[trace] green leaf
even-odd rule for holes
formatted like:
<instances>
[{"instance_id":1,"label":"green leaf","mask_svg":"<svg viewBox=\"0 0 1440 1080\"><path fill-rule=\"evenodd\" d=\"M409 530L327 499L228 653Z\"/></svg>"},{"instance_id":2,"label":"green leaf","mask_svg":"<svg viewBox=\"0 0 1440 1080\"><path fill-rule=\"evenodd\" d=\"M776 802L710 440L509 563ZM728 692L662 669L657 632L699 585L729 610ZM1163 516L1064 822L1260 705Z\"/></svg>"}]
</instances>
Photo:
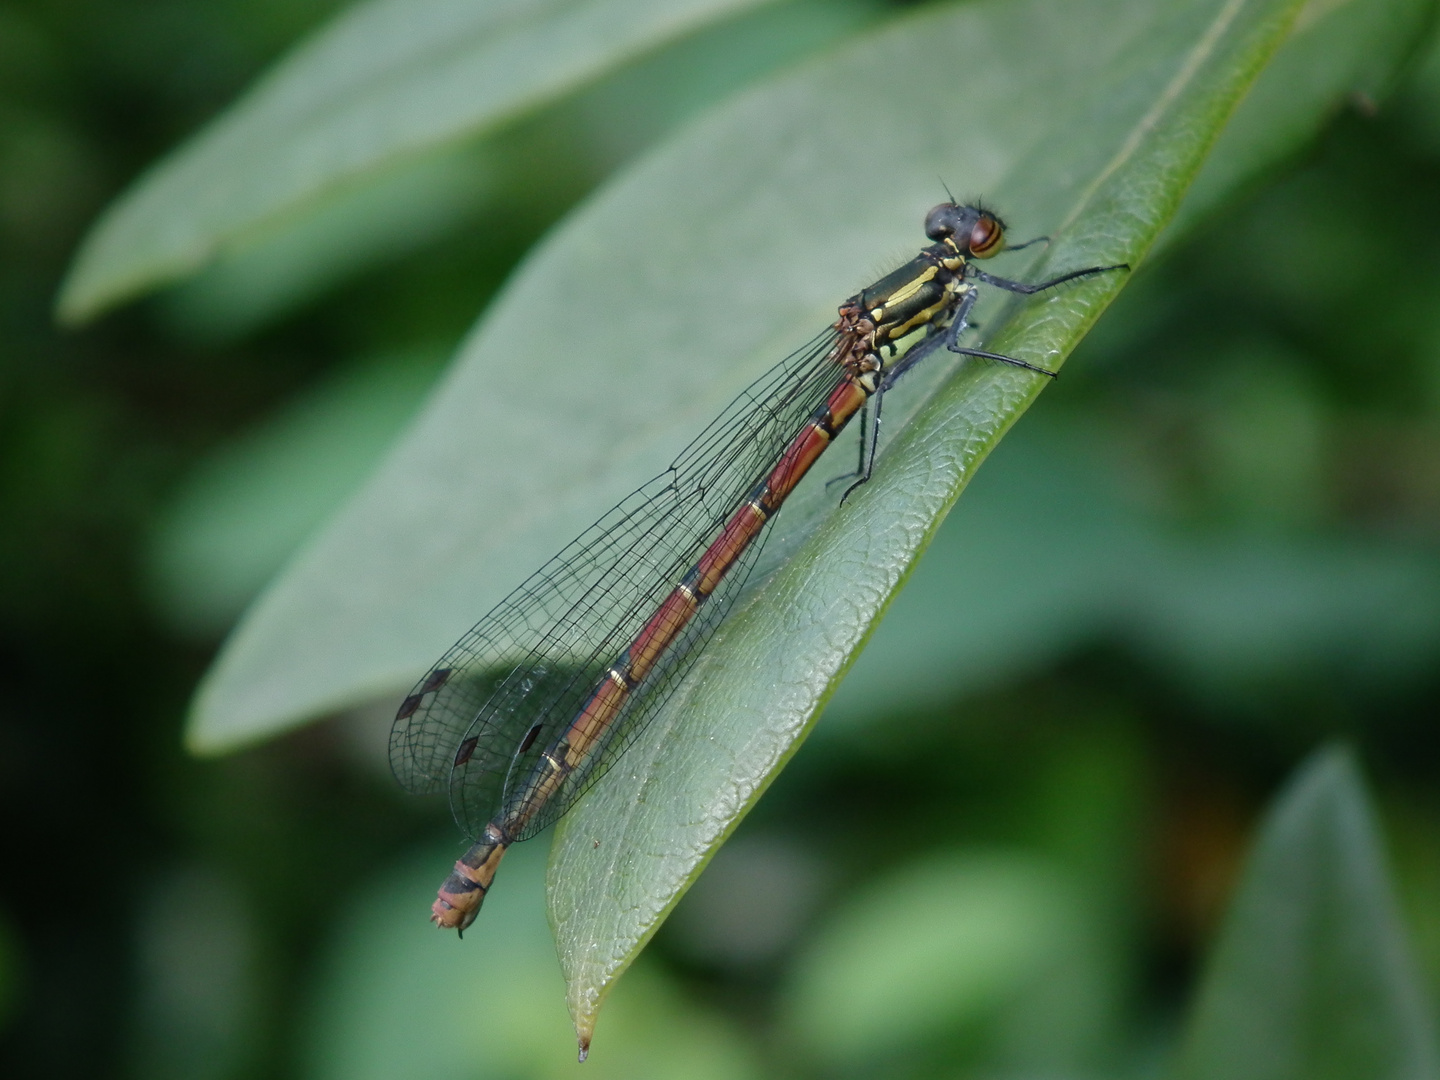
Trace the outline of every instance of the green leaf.
<instances>
[{"instance_id":1,"label":"green leaf","mask_svg":"<svg viewBox=\"0 0 1440 1080\"><path fill-rule=\"evenodd\" d=\"M245 97L190 141L147 172L108 210L87 236L61 292L57 308L63 321L80 322L125 299L195 270L264 228L318 200L343 197L345 186L446 144L493 128L654 47L761 0L373 0L347 11L282 62Z\"/></svg>"},{"instance_id":2,"label":"green leaf","mask_svg":"<svg viewBox=\"0 0 1440 1080\"><path fill-rule=\"evenodd\" d=\"M1009 367L973 365L958 370L896 439L873 480L804 543L753 604L728 619L691 678L616 770L622 775L596 788L562 825L551 856L551 910L579 1037L585 1044L604 995L709 857L795 748L979 462L1041 389L1039 381ZM1019 153L999 186L1035 213L1023 219L1062 224L1033 277L1067 267L1140 259L1169 220L1229 113L1284 36L1295 5L1236 3L1171 6L1142 25L1139 51L1093 57L1096 69L1067 72L1077 80L1066 90L1033 98L1021 90L1036 73L1025 64L1054 69L1032 29L1043 17L1023 4L975 5L952 15L954 25L929 28L924 41L983 42L997 69L973 76L973 84L1010 79L1011 100L975 117L984 134L965 131L965 141L1010 129L1026 113L1068 102L1032 155ZM1115 275L1023 306L989 347L1057 367L1123 282ZM1145 18L1140 12L1069 5L1063 11L1076 22L1059 31L1094 48Z\"/></svg>"},{"instance_id":3,"label":"green leaf","mask_svg":"<svg viewBox=\"0 0 1440 1080\"><path fill-rule=\"evenodd\" d=\"M1429 1003L1425 999L1387 874L1381 843L1357 768L1348 752L1331 748L1314 756L1282 792L1264 822L1202 982L1182 1057L1180 1075L1190 1080L1423 1080L1440 1076L1440 1057Z\"/></svg>"},{"instance_id":4,"label":"green leaf","mask_svg":"<svg viewBox=\"0 0 1440 1080\"><path fill-rule=\"evenodd\" d=\"M480 141L422 155L387 168L308 203L302 210L263 224L227 246L199 272L165 295L161 309L170 329L186 339L212 346L248 334L313 300L345 278L438 240L476 214L498 187L492 142Z\"/></svg>"},{"instance_id":5,"label":"green leaf","mask_svg":"<svg viewBox=\"0 0 1440 1080\"><path fill-rule=\"evenodd\" d=\"M709 105L763 75L850 34L881 15L878 0L787 0L758 6L688 36L598 78L519 125L385 167L246 234L164 298L163 311L173 326L189 337L213 341L248 334L334 287L340 280L464 230L472 243L486 244L492 232L479 222L510 222L559 213L585 188ZM504 260L503 243L492 255Z\"/></svg>"}]
</instances>

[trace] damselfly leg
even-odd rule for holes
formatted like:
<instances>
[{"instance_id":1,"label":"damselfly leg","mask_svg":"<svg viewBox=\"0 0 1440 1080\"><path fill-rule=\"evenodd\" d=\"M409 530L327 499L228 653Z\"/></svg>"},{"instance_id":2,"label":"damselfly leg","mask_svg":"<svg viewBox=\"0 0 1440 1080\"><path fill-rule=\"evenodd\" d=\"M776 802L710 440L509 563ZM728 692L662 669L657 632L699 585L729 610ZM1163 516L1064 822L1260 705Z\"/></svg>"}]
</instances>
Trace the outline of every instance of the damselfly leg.
<instances>
[{"instance_id":1,"label":"damselfly leg","mask_svg":"<svg viewBox=\"0 0 1440 1080\"><path fill-rule=\"evenodd\" d=\"M879 442L882 407L885 393L932 352L939 339L945 340L948 351L962 355L995 361L1055 379L1059 373L1015 357L959 345L959 337L970 324L969 317L979 293L970 287L957 306L948 327L932 329L926 340L913 347L885 370L867 409L872 412L868 442L862 413L861 444L861 462L856 479L841 496L841 502L871 479ZM1034 295L1066 283L1113 270L1128 269L1125 264L1087 268L1067 273L1041 283L1027 284L987 274L971 263L964 268L964 275L1007 291L1024 295ZM1039 237L1009 250L1015 250L1049 238Z\"/></svg>"}]
</instances>

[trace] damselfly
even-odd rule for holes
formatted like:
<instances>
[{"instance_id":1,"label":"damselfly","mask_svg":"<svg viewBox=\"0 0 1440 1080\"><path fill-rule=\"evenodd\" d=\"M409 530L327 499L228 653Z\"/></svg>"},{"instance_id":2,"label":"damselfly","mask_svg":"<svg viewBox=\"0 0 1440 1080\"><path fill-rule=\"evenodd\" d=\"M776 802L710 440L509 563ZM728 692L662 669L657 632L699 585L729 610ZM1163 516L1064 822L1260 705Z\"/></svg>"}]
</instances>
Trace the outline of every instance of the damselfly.
<instances>
[{"instance_id":1,"label":"damselfly","mask_svg":"<svg viewBox=\"0 0 1440 1080\"><path fill-rule=\"evenodd\" d=\"M982 283L1026 295L1124 266L1086 267L1034 285L992 276L975 265L1004 249L1004 223L987 209L945 202L928 213L924 228L932 243L904 265L843 303L833 324L750 386L676 458L671 467L620 503L498 604L433 667L400 706L389 743L392 768L403 786L420 793L448 789L453 816L474 842L442 885L431 910L434 923L462 931L474 921L506 847L538 833L566 812L636 739L688 672L739 594L762 546L768 524L816 460L857 413L862 414L860 463L851 489L869 479L875 459L884 393L942 343L953 353L1005 363L1049 377L1055 373L1019 359L959 345Z\"/></svg>"}]
</instances>

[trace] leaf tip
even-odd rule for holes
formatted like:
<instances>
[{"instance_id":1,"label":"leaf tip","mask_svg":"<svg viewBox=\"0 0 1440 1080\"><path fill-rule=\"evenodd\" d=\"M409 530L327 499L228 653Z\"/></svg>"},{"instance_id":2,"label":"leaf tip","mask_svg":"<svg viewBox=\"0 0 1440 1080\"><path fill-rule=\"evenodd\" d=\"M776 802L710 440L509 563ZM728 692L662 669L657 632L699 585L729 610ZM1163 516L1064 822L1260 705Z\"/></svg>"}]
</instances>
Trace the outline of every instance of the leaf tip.
<instances>
[{"instance_id":1,"label":"leaf tip","mask_svg":"<svg viewBox=\"0 0 1440 1080\"><path fill-rule=\"evenodd\" d=\"M1301 764L1294 779L1289 786L1287 802L1308 807L1318 800L1364 800L1364 783L1359 763L1354 748L1346 742L1336 740L1323 745Z\"/></svg>"},{"instance_id":2,"label":"leaf tip","mask_svg":"<svg viewBox=\"0 0 1440 1080\"><path fill-rule=\"evenodd\" d=\"M271 717L257 717L238 708L216 690L215 672L213 668L201 681L193 696L182 734L183 746L190 755L200 758L214 758L224 756L295 726L304 721L296 719L277 720Z\"/></svg>"},{"instance_id":3,"label":"leaf tip","mask_svg":"<svg viewBox=\"0 0 1440 1080\"><path fill-rule=\"evenodd\" d=\"M187 753L197 758L211 758L221 756L234 748L232 742L216 731L203 717L192 713L182 734L182 743Z\"/></svg>"},{"instance_id":4,"label":"leaf tip","mask_svg":"<svg viewBox=\"0 0 1440 1080\"><path fill-rule=\"evenodd\" d=\"M592 1000L588 1007L578 1008L572 998L570 1005L572 1021L578 1044L578 1060L583 1063L588 1056L593 1036L595 1022L598 1010L598 1004Z\"/></svg>"},{"instance_id":5,"label":"leaf tip","mask_svg":"<svg viewBox=\"0 0 1440 1080\"><path fill-rule=\"evenodd\" d=\"M88 242L80 251L58 290L53 311L56 324L67 329L77 329L89 323L108 310L136 297L145 291L146 284L143 280L136 282L111 273L102 265L97 271Z\"/></svg>"},{"instance_id":6,"label":"leaf tip","mask_svg":"<svg viewBox=\"0 0 1440 1080\"><path fill-rule=\"evenodd\" d=\"M112 287L94 271L93 240L87 238L73 259L56 293L53 310L53 316L57 325L67 329L77 329L89 323L118 301Z\"/></svg>"}]
</instances>

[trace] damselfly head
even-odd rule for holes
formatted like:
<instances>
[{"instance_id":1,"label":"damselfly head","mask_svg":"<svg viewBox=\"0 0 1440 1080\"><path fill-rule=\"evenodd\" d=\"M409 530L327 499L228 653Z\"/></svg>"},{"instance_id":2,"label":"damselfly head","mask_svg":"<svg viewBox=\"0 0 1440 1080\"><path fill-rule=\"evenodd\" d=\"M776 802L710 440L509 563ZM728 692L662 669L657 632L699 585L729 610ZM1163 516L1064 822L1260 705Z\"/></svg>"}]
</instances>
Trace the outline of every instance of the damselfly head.
<instances>
[{"instance_id":1,"label":"damselfly head","mask_svg":"<svg viewBox=\"0 0 1440 1080\"><path fill-rule=\"evenodd\" d=\"M925 232L930 239L938 241L954 236L956 246L962 249L966 255L978 258L987 258L999 253L1004 247L1004 224L992 211L976 206L961 206L952 202L938 204L928 214L925 223Z\"/></svg>"}]
</instances>

